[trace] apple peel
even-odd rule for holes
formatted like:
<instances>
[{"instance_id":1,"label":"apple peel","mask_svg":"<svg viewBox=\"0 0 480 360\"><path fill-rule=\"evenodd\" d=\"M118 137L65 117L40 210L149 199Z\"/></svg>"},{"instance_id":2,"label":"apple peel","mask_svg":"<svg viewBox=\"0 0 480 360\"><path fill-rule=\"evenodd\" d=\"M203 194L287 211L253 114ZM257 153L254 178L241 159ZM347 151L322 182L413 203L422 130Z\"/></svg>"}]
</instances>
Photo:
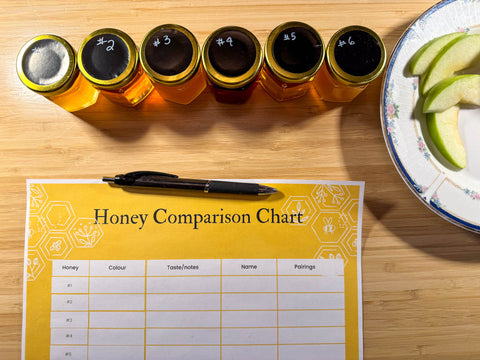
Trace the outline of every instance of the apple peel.
<instances>
[{"instance_id":1,"label":"apple peel","mask_svg":"<svg viewBox=\"0 0 480 360\"><path fill-rule=\"evenodd\" d=\"M459 71L469 68L480 61L480 34L472 34L458 37L447 44L437 55L430 65L426 73L424 73L420 86L422 94L424 95L437 83L452 76Z\"/></svg>"},{"instance_id":2,"label":"apple peel","mask_svg":"<svg viewBox=\"0 0 480 360\"><path fill-rule=\"evenodd\" d=\"M457 104L466 104L480 106L480 75L476 74L469 74L467 75L460 75L451 77L441 81L434 86L428 93L425 99L423 107L423 112L427 113L436 112L441 112Z\"/></svg>"},{"instance_id":3,"label":"apple peel","mask_svg":"<svg viewBox=\"0 0 480 360\"><path fill-rule=\"evenodd\" d=\"M455 166L461 169L466 168L466 152L458 127L459 106L453 106L442 112L434 113L428 113L426 117L428 130L431 139L438 150L442 154L445 159Z\"/></svg>"},{"instance_id":4,"label":"apple peel","mask_svg":"<svg viewBox=\"0 0 480 360\"><path fill-rule=\"evenodd\" d=\"M449 43L455 39L466 34L460 32L456 32L440 36L431 40L422 46L414 55L410 61L409 66L409 70L412 75L421 75L427 71L431 63L441 50Z\"/></svg>"}]
</instances>

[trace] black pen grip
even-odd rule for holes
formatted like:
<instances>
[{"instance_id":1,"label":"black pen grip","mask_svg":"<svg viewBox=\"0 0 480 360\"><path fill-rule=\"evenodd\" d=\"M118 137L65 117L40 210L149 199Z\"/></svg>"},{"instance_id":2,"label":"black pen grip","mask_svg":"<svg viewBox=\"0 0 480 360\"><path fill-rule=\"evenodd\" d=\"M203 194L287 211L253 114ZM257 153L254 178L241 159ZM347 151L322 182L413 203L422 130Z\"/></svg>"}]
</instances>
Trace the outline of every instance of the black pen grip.
<instances>
[{"instance_id":1,"label":"black pen grip","mask_svg":"<svg viewBox=\"0 0 480 360\"><path fill-rule=\"evenodd\" d=\"M246 194L257 195L259 191L259 184L249 183L237 183L222 181L212 181L209 183L208 192L211 193L219 193L242 194Z\"/></svg>"}]
</instances>

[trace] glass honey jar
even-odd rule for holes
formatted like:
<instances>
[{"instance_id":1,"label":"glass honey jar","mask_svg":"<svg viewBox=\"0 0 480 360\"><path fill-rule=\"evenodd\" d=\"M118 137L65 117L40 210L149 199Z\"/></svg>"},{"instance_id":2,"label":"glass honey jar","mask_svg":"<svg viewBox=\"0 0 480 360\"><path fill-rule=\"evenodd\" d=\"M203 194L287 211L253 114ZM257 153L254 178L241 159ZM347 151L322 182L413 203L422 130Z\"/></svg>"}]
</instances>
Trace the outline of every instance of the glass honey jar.
<instances>
[{"instance_id":1,"label":"glass honey jar","mask_svg":"<svg viewBox=\"0 0 480 360\"><path fill-rule=\"evenodd\" d=\"M261 74L260 83L265 90L277 101L282 101L294 99L302 96L311 89L314 77L324 60L324 47L322 39L316 30L306 24L299 22L288 22L278 26L272 31L268 37L264 48L265 60Z\"/></svg>"},{"instance_id":2,"label":"glass honey jar","mask_svg":"<svg viewBox=\"0 0 480 360\"><path fill-rule=\"evenodd\" d=\"M201 54L198 42L193 34L188 30L181 26L173 24L165 24L157 27L151 30L145 37L140 48L140 60L144 70L150 78L158 93L166 100L181 104L189 104L203 92L207 85L205 75L201 65Z\"/></svg>"},{"instance_id":3,"label":"glass honey jar","mask_svg":"<svg viewBox=\"0 0 480 360\"><path fill-rule=\"evenodd\" d=\"M245 103L248 99L257 85L263 59L263 55L260 43L254 35L246 29L235 26L227 26L219 29L212 33L205 41L202 51L202 62L214 94L217 101L227 103Z\"/></svg>"},{"instance_id":4,"label":"glass honey jar","mask_svg":"<svg viewBox=\"0 0 480 360\"><path fill-rule=\"evenodd\" d=\"M80 71L96 88L100 89L102 94L110 100L117 103L127 106L136 106L148 96L153 89L153 86L150 80L143 70L140 63L137 48L133 40L125 33L117 29L105 28L96 31L87 36L80 47L78 55L78 62Z\"/></svg>"},{"instance_id":5,"label":"glass honey jar","mask_svg":"<svg viewBox=\"0 0 480 360\"><path fill-rule=\"evenodd\" d=\"M17 73L21 81L30 89L44 96L48 99L70 112L74 112L95 104L99 93L83 76L78 70L75 51L69 43L61 37L54 35L41 35L32 39L22 47L17 58Z\"/></svg>"},{"instance_id":6,"label":"glass honey jar","mask_svg":"<svg viewBox=\"0 0 480 360\"><path fill-rule=\"evenodd\" d=\"M386 50L382 40L375 32L365 27L356 25L344 28L335 33L330 40L326 49L326 60L318 72L314 80L314 86L320 97L325 101L338 102L348 102L352 100L362 92L368 85L372 81L380 75L385 67L386 59Z\"/></svg>"}]
</instances>

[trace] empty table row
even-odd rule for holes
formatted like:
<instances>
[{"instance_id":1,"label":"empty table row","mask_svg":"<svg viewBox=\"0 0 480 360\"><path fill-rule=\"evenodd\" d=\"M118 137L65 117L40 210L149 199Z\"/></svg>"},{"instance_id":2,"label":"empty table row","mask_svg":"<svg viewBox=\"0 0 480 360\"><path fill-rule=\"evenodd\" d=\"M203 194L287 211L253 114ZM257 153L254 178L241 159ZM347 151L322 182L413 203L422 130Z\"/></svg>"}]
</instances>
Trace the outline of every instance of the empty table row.
<instances>
[{"instance_id":1,"label":"empty table row","mask_svg":"<svg viewBox=\"0 0 480 360\"><path fill-rule=\"evenodd\" d=\"M52 277L52 293L154 293L195 293L264 292L344 292L344 276L338 276L221 276L190 276L188 277L151 277L147 278L141 277Z\"/></svg>"},{"instance_id":2,"label":"empty table row","mask_svg":"<svg viewBox=\"0 0 480 360\"><path fill-rule=\"evenodd\" d=\"M251 344L262 345L293 344L316 344L345 343L345 327L337 327L275 328L233 328L183 329L65 329L59 328L51 329L51 345L58 345L73 344L80 345L190 345L247 345Z\"/></svg>"},{"instance_id":3,"label":"empty table row","mask_svg":"<svg viewBox=\"0 0 480 360\"><path fill-rule=\"evenodd\" d=\"M235 294L149 294L145 295L137 294L99 294L77 295L70 294L64 295L52 294L51 311L99 311L132 310L136 311L147 310L167 311L184 310L274 310L278 309L293 310L297 309L318 310L344 309L345 304L344 293L310 293L306 294L292 293L264 293L262 294L239 293Z\"/></svg>"},{"instance_id":4,"label":"empty table row","mask_svg":"<svg viewBox=\"0 0 480 360\"><path fill-rule=\"evenodd\" d=\"M322 344L320 345L261 345L239 346L212 346L208 345L196 346L80 346L56 345L50 347L50 359L55 360L131 360L183 360L187 359L204 360L236 360L240 359L259 360L318 360L321 353L321 360L345 360L345 344Z\"/></svg>"},{"instance_id":5,"label":"empty table row","mask_svg":"<svg viewBox=\"0 0 480 360\"><path fill-rule=\"evenodd\" d=\"M344 310L296 310L284 311L270 310L268 311L177 311L171 312L159 311L117 312L113 311L105 312L101 311L87 312L51 312L50 328L134 328L138 329L151 328L196 328L261 327L284 327L345 326L345 317Z\"/></svg>"}]
</instances>

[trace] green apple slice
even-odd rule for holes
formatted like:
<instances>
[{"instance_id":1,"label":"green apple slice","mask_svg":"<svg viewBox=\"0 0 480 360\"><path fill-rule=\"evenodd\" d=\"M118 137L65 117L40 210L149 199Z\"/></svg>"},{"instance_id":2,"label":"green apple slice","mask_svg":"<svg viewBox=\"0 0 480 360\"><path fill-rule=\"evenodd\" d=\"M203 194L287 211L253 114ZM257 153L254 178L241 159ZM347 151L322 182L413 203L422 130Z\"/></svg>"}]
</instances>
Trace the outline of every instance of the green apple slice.
<instances>
[{"instance_id":1,"label":"green apple slice","mask_svg":"<svg viewBox=\"0 0 480 360\"><path fill-rule=\"evenodd\" d=\"M468 104L480 106L480 75L474 74L468 75L460 75L451 77L441 81L438 83L428 92L424 102L423 109L424 113L435 112L441 112L457 104Z\"/></svg>"},{"instance_id":2,"label":"green apple slice","mask_svg":"<svg viewBox=\"0 0 480 360\"><path fill-rule=\"evenodd\" d=\"M455 39L466 34L459 32L455 32L438 37L431 40L422 46L414 55L410 61L409 68L411 75L422 75L428 68L431 63L441 50L445 46L450 42Z\"/></svg>"},{"instance_id":3,"label":"green apple slice","mask_svg":"<svg viewBox=\"0 0 480 360\"><path fill-rule=\"evenodd\" d=\"M435 84L453 75L454 73L472 66L480 61L480 34L473 34L458 37L447 44L443 48L431 63L421 82L421 86L422 94L426 94Z\"/></svg>"},{"instance_id":4,"label":"green apple slice","mask_svg":"<svg viewBox=\"0 0 480 360\"><path fill-rule=\"evenodd\" d=\"M444 111L437 113L429 113L426 115L427 119L427 126L430 137L432 141L438 150L450 163L459 168L466 168L466 152L458 128L458 121L459 107L454 106Z\"/></svg>"}]
</instances>

